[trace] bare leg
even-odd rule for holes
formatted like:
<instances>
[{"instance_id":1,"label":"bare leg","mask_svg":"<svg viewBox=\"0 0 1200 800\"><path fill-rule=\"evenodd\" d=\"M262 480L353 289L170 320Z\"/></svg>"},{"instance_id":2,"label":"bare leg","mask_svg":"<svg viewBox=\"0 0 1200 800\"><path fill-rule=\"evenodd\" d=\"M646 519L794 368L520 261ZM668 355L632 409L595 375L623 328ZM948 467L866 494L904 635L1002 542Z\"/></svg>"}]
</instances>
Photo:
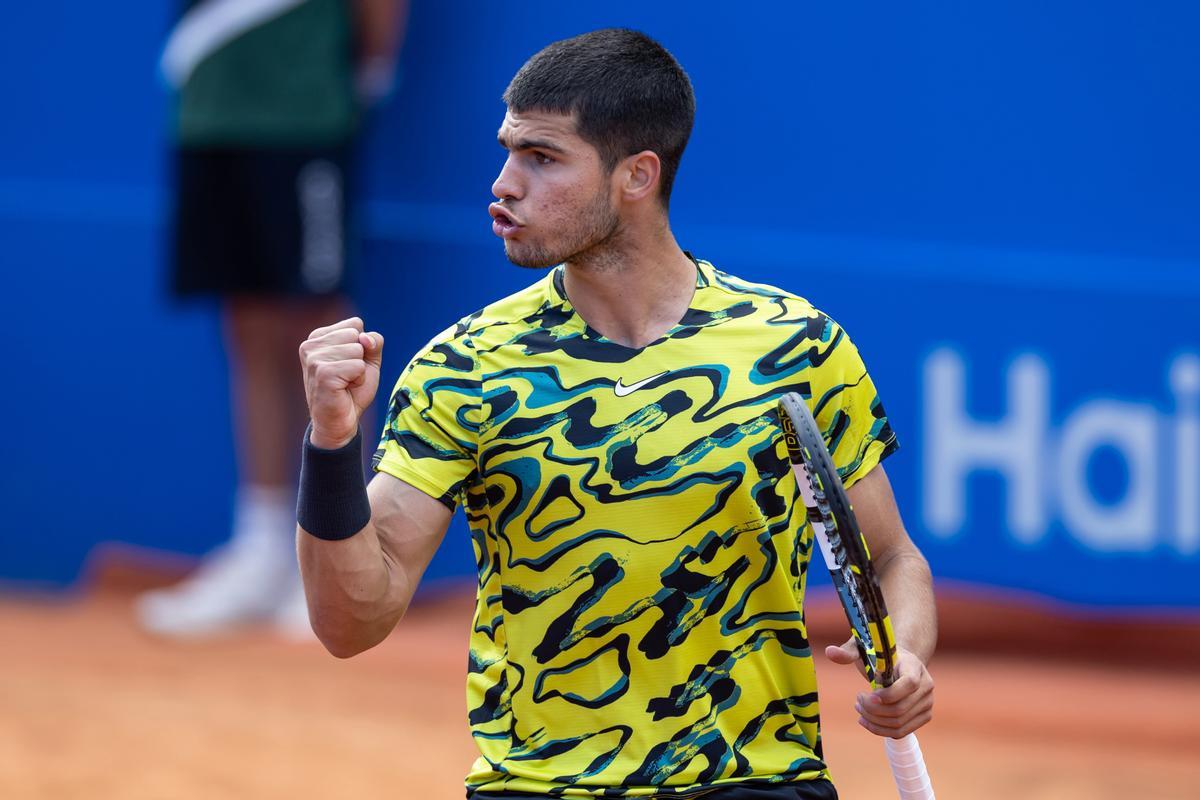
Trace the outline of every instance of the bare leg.
<instances>
[{"instance_id":1,"label":"bare leg","mask_svg":"<svg viewBox=\"0 0 1200 800\"><path fill-rule=\"evenodd\" d=\"M247 296L231 299L225 310L226 335L233 374L232 389L240 484L291 490L294 485L301 438L307 415L297 353L300 344L312 330L350 316L349 303L340 297L285 299Z\"/></svg>"},{"instance_id":2,"label":"bare leg","mask_svg":"<svg viewBox=\"0 0 1200 800\"><path fill-rule=\"evenodd\" d=\"M138 600L142 625L153 631L177 637L213 634L238 624L274 620L283 632L311 636L295 555L294 491L301 437L307 416L297 350L312 329L349 316L348 303L340 298L290 298L241 296L228 300L224 312L238 468L238 488L229 543L207 557L189 579L170 589L148 593Z\"/></svg>"}]
</instances>

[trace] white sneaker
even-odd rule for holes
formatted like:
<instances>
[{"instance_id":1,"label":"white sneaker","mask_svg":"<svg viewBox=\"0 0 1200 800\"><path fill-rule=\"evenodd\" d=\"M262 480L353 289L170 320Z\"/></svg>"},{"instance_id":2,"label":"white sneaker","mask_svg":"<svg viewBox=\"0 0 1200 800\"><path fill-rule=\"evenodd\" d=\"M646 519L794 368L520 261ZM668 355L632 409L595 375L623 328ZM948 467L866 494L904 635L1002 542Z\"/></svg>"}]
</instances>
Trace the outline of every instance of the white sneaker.
<instances>
[{"instance_id":1,"label":"white sneaker","mask_svg":"<svg viewBox=\"0 0 1200 800\"><path fill-rule=\"evenodd\" d=\"M270 532L239 536L207 557L193 574L175 586L145 593L138 598L136 606L138 617L143 627L154 633L170 636L200 636L223 632L240 625L272 619L289 580L296 572L294 549L283 545L278 536Z\"/></svg>"}]
</instances>

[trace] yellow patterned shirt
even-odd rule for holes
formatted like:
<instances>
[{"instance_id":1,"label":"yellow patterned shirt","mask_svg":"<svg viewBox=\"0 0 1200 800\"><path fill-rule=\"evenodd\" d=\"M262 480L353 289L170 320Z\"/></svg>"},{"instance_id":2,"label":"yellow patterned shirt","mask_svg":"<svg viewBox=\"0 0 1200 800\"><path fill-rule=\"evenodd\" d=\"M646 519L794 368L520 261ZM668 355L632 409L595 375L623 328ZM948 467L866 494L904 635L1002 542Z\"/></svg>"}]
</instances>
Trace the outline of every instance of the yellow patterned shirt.
<instances>
[{"instance_id":1,"label":"yellow patterned shirt","mask_svg":"<svg viewBox=\"0 0 1200 800\"><path fill-rule=\"evenodd\" d=\"M376 467L455 507L463 505L472 535L479 577L467 689L470 727L481 754L467 777L468 788L491 792L553 793L569 797L666 795L737 783L770 784L828 777L821 755L815 675L802 612L812 538L785 453L776 407L779 396L793 390L808 398L842 475L852 485L896 447L895 438L859 354L842 329L803 299L768 286L745 283L700 261L694 298L678 325L643 349L623 347L589 328L565 297L562 266L525 290L491 305L444 331L414 357L393 392Z\"/></svg>"}]
</instances>

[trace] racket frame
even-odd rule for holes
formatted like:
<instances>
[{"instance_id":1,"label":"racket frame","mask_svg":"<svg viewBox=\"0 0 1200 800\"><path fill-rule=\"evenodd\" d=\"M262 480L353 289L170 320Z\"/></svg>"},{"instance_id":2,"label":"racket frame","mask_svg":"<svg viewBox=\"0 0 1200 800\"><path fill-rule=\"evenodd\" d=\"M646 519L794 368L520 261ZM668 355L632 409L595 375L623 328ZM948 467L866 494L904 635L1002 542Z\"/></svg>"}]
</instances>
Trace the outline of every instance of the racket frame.
<instances>
[{"instance_id":1,"label":"racket frame","mask_svg":"<svg viewBox=\"0 0 1200 800\"><path fill-rule=\"evenodd\" d=\"M821 432L804 399L794 391L781 397L778 411L788 455L815 539L829 570L854 636L867 678L875 689L891 685L897 678L897 645L879 582L870 560L869 548ZM919 743L914 732L898 739L884 738L885 749L901 800L936 800Z\"/></svg>"}]
</instances>

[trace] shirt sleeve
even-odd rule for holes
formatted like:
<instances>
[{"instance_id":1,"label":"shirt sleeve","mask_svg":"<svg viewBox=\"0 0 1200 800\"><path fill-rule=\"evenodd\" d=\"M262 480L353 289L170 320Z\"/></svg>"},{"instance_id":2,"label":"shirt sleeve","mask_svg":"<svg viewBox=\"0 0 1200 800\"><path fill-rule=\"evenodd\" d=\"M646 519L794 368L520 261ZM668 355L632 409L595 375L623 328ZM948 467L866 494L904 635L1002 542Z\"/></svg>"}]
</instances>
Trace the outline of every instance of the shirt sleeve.
<instances>
[{"instance_id":1,"label":"shirt sleeve","mask_svg":"<svg viewBox=\"0 0 1200 800\"><path fill-rule=\"evenodd\" d=\"M416 354L402 373L393 390L381 439L373 458L374 469L409 483L454 510L461 498L463 487L476 468L481 386L475 354L463 322L438 335Z\"/></svg>"},{"instance_id":2,"label":"shirt sleeve","mask_svg":"<svg viewBox=\"0 0 1200 800\"><path fill-rule=\"evenodd\" d=\"M838 324L826 316L820 349L822 361L810 370L811 405L813 413L844 484L847 489L866 475L885 458L897 450L899 445L876 389L857 348Z\"/></svg>"}]
</instances>

